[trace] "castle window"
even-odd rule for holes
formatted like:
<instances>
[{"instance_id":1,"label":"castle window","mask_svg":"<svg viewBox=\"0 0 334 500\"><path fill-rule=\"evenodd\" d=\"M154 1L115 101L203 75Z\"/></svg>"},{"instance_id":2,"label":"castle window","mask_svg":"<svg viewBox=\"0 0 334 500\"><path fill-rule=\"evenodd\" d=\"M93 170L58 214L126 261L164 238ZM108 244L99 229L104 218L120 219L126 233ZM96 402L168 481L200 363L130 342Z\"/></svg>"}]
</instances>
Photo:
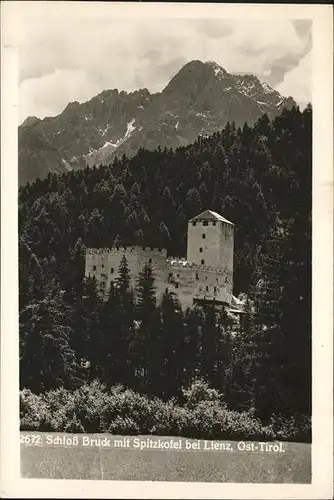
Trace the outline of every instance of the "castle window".
<instances>
[{"instance_id":1,"label":"castle window","mask_svg":"<svg viewBox=\"0 0 334 500\"><path fill-rule=\"evenodd\" d=\"M202 239L205 239L206 237L205 233L202 234Z\"/></svg>"},{"instance_id":2,"label":"castle window","mask_svg":"<svg viewBox=\"0 0 334 500\"><path fill-rule=\"evenodd\" d=\"M208 226L208 221L203 221L203 226Z\"/></svg>"},{"instance_id":3,"label":"castle window","mask_svg":"<svg viewBox=\"0 0 334 500\"><path fill-rule=\"evenodd\" d=\"M148 261L150 265L152 262L152 258L148 258L150 259Z\"/></svg>"},{"instance_id":4,"label":"castle window","mask_svg":"<svg viewBox=\"0 0 334 500\"><path fill-rule=\"evenodd\" d=\"M179 274L177 274L177 277L179 277Z\"/></svg>"},{"instance_id":5,"label":"castle window","mask_svg":"<svg viewBox=\"0 0 334 500\"><path fill-rule=\"evenodd\" d=\"M102 264L101 267L104 268L104 264Z\"/></svg>"},{"instance_id":6,"label":"castle window","mask_svg":"<svg viewBox=\"0 0 334 500\"><path fill-rule=\"evenodd\" d=\"M170 272L168 275L168 283L171 283L172 281L173 273Z\"/></svg>"},{"instance_id":7,"label":"castle window","mask_svg":"<svg viewBox=\"0 0 334 500\"><path fill-rule=\"evenodd\" d=\"M228 278L226 276L225 278L225 283L227 283L228 282Z\"/></svg>"},{"instance_id":8,"label":"castle window","mask_svg":"<svg viewBox=\"0 0 334 500\"><path fill-rule=\"evenodd\" d=\"M192 224L195 228L196 225L196 222L192 222Z\"/></svg>"},{"instance_id":9,"label":"castle window","mask_svg":"<svg viewBox=\"0 0 334 500\"><path fill-rule=\"evenodd\" d=\"M167 287L165 290L166 295L167 294L169 293L169 289Z\"/></svg>"},{"instance_id":10,"label":"castle window","mask_svg":"<svg viewBox=\"0 0 334 500\"><path fill-rule=\"evenodd\" d=\"M201 265L204 265L205 264L205 260L203 258L201 261Z\"/></svg>"},{"instance_id":11,"label":"castle window","mask_svg":"<svg viewBox=\"0 0 334 500\"><path fill-rule=\"evenodd\" d=\"M206 290L208 293L209 289L208 285L206 285L206 286Z\"/></svg>"},{"instance_id":12,"label":"castle window","mask_svg":"<svg viewBox=\"0 0 334 500\"><path fill-rule=\"evenodd\" d=\"M214 286L214 294L218 293L217 292L217 288L218 287Z\"/></svg>"},{"instance_id":13,"label":"castle window","mask_svg":"<svg viewBox=\"0 0 334 500\"><path fill-rule=\"evenodd\" d=\"M216 226L216 221L213 221L212 224L214 226Z\"/></svg>"},{"instance_id":14,"label":"castle window","mask_svg":"<svg viewBox=\"0 0 334 500\"><path fill-rule=\"evenodd\" d=\"M93 271L96 271L97 268L95 264L93 267Z\"/></svg>"},{"instance_id":15,"label":"castle window","mask_svg":"<svg viewBox=\"0 0 334 500\"><path fill-rule=\"evenodd\" d=\"M203 248L201 246L199 249L200 254L201 253L203 252Z\"/></svg>"},{"instance_id":16,"label":"castle window","mask_svg":"<svg viewBox=\"0 0 334 500\"><path fill-rule=\"evenodd\" d=\"M179 283L175 283L175 288L178 288L179 287Z\"/></svg>"},{"instance_id":17,"label":"castle window","mask_svg":"<svg viewBox=\"0 0 334 500\"><path fill-rule=\"evenodd\" d=\"M199 277L197 272L195 278L197 280L199 280Z\"/></svg>"},{"instance_id":18,"label":"castle window","mask_svg":"<svg viewBox=\"0 0 334 500\"><path fill-rule=\"evenodd\" d=\"M114 270L113 266L110 270L111 274L115 273L114 272Z\"/></svg>"}]
</instances>

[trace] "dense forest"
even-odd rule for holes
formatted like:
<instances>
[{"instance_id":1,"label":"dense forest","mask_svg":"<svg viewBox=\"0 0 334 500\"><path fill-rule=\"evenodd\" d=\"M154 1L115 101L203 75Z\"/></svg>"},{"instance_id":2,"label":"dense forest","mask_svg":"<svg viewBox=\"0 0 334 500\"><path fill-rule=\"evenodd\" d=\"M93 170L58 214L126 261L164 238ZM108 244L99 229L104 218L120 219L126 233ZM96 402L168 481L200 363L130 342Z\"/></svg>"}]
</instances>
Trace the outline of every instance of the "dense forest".
<instances>
[{"instance_id":1,"label":"dense forest","mask_svg":"<svg viewBox=\"0 0 334 500\"><path fill-rule=\"evenodd\" d=\"M297 107L284 111L271 122L265 114L250 128L246 123L241 129L233 123L209 137L199 137L194 144L176 150L158 149L152 152L141 149L134 158L115 159L114 164L69 172L58 176L54 174L20 188L19 195L20 349L21 385L37 393L61 386L76 387L85 382L97 379L110 385L120 383L139 392L165 399L182 397L182 389L199 377L221 392L230 408L238 410L252 409L265 422L273 413L285 415L311 415L311 241L312 173L312 110L310 105L302 113ZM154 278L149 267L144 268L138 278L136 302L130 289L126 259L122 262L119 277L112 288L107 302L100 302L94 281L84 279L84 259L86 247L108 247L118 245L141 245L166 248L170 256L186 255L187 220L206 209L212 209L235 223L234 294L247 293L246 313L237 329L225 313L218 313L210 308L182 311L175 296L166 295L159 305L155 297Z\"/></svg>"}]
</instances>

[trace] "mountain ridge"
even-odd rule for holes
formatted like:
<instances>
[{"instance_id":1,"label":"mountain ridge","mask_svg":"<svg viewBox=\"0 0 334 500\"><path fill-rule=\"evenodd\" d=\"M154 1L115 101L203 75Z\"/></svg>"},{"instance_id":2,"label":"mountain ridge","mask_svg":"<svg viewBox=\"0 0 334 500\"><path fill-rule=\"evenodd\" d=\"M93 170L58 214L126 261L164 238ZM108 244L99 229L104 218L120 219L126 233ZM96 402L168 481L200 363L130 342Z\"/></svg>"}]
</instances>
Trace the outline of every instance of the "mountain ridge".
<instances>
[{"instance_id":1,"label":"mountain ridge","mask_svg":"<svg viewBox=\"0 0 334 500\"><path fill-rule=\"evenodd\" d=\"M154 149L158 146L172 148L186 145L196 140L198 135L208 135L220 129L229 121L241 126L247 121L250 125L266 112L271 119L280 113L284 107L290 108L296 104L292 97L285 97L253 75L228 73L224 68L212 61L205 62L194 60L185 64L170 80L161 92L151 94L147 88L127 92L123 90L113 89L104 90L86 102L80 103L76 101L70 102L58 116L41 119L28 116L19 128L19 183L23 184L38 177L44 177L49 171L59 173L69 170L107 163L111 163L116 156L133 156L139 148Z\"/></svg>"}]
</instances>

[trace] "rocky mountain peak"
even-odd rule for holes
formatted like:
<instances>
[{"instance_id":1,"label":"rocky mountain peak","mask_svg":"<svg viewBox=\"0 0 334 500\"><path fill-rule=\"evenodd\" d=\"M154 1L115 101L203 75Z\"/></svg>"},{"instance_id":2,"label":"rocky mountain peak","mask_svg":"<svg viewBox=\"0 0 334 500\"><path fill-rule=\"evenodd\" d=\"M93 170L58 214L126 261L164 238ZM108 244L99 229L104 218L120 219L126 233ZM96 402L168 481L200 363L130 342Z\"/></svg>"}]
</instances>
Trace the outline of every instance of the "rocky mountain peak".
<instances>
[{"instance_id":1,"label":"rocky mountain peak","mask_svg":"<svg viewBox=\"0 0 334 500\"><path fill-rule=\"evenodd\" d=\"M285 107L291 107L297 103L291 98L285 98L267 84L263 83L254 75L242 74L233 75L229 73L220 65L212 61L193 60L184 65L172 78L161 93L151 94L146 88L128 92L116 89L105 90L88 101L80 104L76 101L69 103L61 114L41 120L35 117L30 117L19 127L19 178L21 184L38 176L43 177L48 171L59 172L112 162L115 157L123 155L132 156L141 148L154 149L158 146L174 148L192 143L200 135L208 135L224 127L227 121L234 121L241 126L247 121L251 126L264 112L273 118Z\"/></svg>"},{"instance_id":2,"label":"rocky mountain peak","mask_svg":"<svg viewBox=\"0 0 334 500\"><path fill-rule=\"evenodd\" d=\"M222 77L228 75L227 71L221 66L216 63L217 62L212 61L208 61L204 64L213 70L215 75L215 76Z\"/></svg>"},{"instance_id":3,"label":"rocky mountain peak","mask_svg":"<svg viewBox=\"0 0 334 500\"><path fill-rule=\"evenodd\" d=\"M22 122L21 127L30 126L28 125L33 125L41 121L41 119L36 117L37 116L29 116Z\"/></svg>"}]
</instances>

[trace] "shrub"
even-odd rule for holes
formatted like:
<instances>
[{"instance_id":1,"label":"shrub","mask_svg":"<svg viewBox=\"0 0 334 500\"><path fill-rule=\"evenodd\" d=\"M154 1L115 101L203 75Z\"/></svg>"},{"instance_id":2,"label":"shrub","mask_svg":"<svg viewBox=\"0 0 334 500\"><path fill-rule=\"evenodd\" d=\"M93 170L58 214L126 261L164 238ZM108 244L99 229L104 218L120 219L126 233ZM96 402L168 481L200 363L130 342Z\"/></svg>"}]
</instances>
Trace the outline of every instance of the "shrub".
<instances>
[{"instance_id":1,"label":"shrub","mask_svg":"<svg viewBox=\"0 0 334 500\"><path fill-rule=\"evenodd\" d=\"M137 423L130 417L124 417L118 416L110 423L108 431L114 434L118 434L137 435L140 431L140 429Z\"/></svg>"},{"instance_id":2,"label":"shrub","mask_svg":"<svg viewBox=\"0 0 334 500\"><path fill-rule=\"evenodd\" d=\"M124 422L129 419L140 429L141 434L151 433L155 418L153 406L154 400L150 400L147 396L138 394L131 390L124 390L123 392L117 391L112 392L108 399L108 404L104 407L104 411L101 415L103 429L110 431L116 425L115 422L120 418Z\"/></svg>"},{"instance_id":3,"label":"shrub","mask_svg":"<svg viewBox=\"0 0 334 500\"><path fill-rule=\"evenodd\" d=\"M218 391L211 389L205 382L198 380L184 394L185 405L178 404L175 400L163 401L157 398L153 398L125 389L121 386L114 386L109 390L98 381L87 384L72 392L62 388L50 391L42 395L36 395L26 388L20 392L20 404L21 430L28 430L71 432L109 432L115 434L148 434L172 436L181 436L202 439L261 440L289 440L310 442L311 436L311 420L305 417L294 417L284 418L274 415L268 425L264 426L259 419L255 418L254 411L240 412L227 409Z\"/></svg>"},{"instance_id":4,"label":"shrub","mask_svg":"<svg viewBox=\"0 0 334 500\"><path fill-rule=\"evenodd\" d=\"M33 394L30 389L24 389L20 391L20 424L21 430L30 430L47 431L51 430L49 422L47 405L43 397L44 396Z\"/></svg>"},{"instance_id":5,"label":"shrub","mask_svg":"<svg viewBox=\"0 0 334 500\"><path fill-rule=\"evenodd\" d=\"M51 431L60 432L64 431L67 424L72 420L74 411L73 393L63 388L58 388L60 389L51 390L45 393L44 396L47 408L47 415L48 425Z\"/></svg>"},{"instance_id":6,"label":"shrub","mask_svg":"<svg viewBox=\"0 0 334 500\"><path fill-rule=\"evenodd\" d=\"M103 432L104 430L102 423L102 418L110 404L110 400L111 398L106 389L106 386L101 383L97 380L96 380L89 384L85 384L74 392L73 405L74 403L73 425L75 425L75 419L78 419L86 432Z\"/></svg>"},{"instance_id":7,"label":"shrub","mask_svg":"<svg viewBox=\"0 0 334 500\"><path fill-rule=\"evenodd\" d=\"M286 441L306 442L310 443L312 438L311 425L311 418L305 415L284 417L276 415L272 415L270 422L270 425L277 440Z\"/></svg>"},{"instance_id":8,"label":"shrub","mask_svg":"<svg viewBox=\"0 0 334 500\"><path fill-rule=\"evenodd\" d=\"M207 382L203 381L202 379L198 379L187 389L183 389L182 391L185 403L185 405L191 408L196 406L199 403L204 401L208 402L210 401L219 403L223 405L223 396L215 389L210 388Z\"/></svg>"}]
</instances>

